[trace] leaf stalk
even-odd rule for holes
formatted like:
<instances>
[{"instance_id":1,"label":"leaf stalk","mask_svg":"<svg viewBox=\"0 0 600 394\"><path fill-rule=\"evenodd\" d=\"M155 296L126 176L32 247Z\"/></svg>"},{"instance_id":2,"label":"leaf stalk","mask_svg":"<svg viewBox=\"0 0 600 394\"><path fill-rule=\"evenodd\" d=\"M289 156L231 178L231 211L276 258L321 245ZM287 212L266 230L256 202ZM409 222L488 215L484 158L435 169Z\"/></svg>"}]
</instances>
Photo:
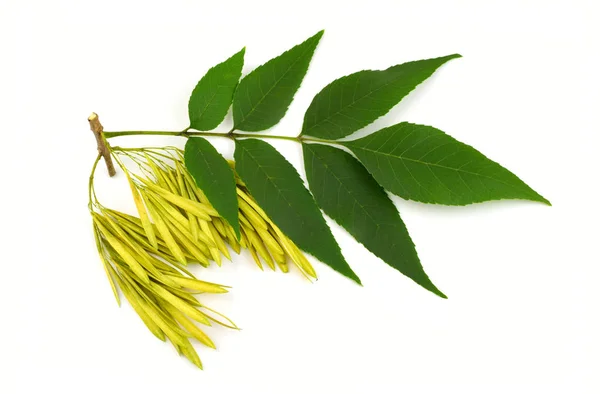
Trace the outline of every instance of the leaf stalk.
<instances>
[{"instance_id":1,"label":"leaf stalk","mask_svg":"<svg viewBox=\"0 0 600 394\"><path fill-rule=\"evenodd\" d=\"M155 135L172 136L185 137L202 136L228 138L232 139L243 138L275 139L286 140L302 143L303 141L314 142L321 142L331 144L339 144L335 141L325 140L301 135L296 137L276 135L271 135L255 133L240 133L231 131L226 133L195 131L189 131L189 128L182 131L156 131L152 130L148 131L120 131L104 132L104 137L107 139L124 136L145 135Z\"/></svg>"}]
</instances>

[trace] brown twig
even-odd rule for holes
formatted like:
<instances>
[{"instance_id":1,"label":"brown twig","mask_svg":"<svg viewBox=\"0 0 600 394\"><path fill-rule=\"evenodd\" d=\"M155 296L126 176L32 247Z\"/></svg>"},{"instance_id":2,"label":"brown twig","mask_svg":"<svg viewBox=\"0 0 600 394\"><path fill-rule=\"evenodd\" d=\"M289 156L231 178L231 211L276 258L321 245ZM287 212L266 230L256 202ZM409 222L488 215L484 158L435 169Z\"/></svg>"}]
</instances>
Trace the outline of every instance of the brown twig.
<instances>
[{"instance_id":1,"label":"brown twig","mask_svg":"<svg viewBox=\"0 0 600 394\"><path fill-rule=\"evenodd\" d=\"M97 147L98 151L103 157L105 161L109 175L112 177L116 174L115 168L111 157L110 150L107 144L103 135L103 127L99 120L97 113L92 113L88 118L92 132L93 132L97 142Z\"/></svg>"}]
</instances>

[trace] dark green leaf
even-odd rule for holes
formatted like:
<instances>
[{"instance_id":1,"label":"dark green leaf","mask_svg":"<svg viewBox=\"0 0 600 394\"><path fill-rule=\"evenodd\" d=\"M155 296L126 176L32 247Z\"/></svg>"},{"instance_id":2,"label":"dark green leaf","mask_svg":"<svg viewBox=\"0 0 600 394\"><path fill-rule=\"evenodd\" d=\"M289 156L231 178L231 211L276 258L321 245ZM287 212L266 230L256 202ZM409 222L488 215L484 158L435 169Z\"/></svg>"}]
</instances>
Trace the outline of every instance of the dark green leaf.
<instances>
[{"instance_id":1,"label":"dark green leaf","mask_svg":"<svg viewBox=\"0 0 600 394\"><path fill-rule=\"evenodd\" d=\"M327 145L303 144L305 167L310 188L319 206L332 218L368 249L387 263L425 288L442 297L447 298L430 280L424 271L410 236L394 205L386 193L361 164L351 155L339 149Z\"/></svg>"},{"instance_id":2,"label":"dark green leaf","mask_svg":"<svg viewBox=\"0 0 600 394\"><path fill-rule=\"evenodd\" d=\"M238 205L235 179L234 174L227 162L218 152L206 139L198 137L193 137L188 139L185 148L184 158L186 167L194 179L199 188L203 191L207 198L220 215L227 220L234 230L238 239L240 236L240 229L238 215Z\"/></svg>"},{"instance_id":3,"label":"dark green leaf","mask_svg":"<svg viewBox=\"0 0 600 394\"><path fill-rule=\"evenodd\" d=\"M306 73L314 51L323 33L321 31L312 37L259 67L242 79L234 95L233 106L234 128L238 130L249 131L260 131L272 127L282 119L288 108Z\"/></svg>"},{"instance_id":4,"label":"dark green leaf","mask_svg":"<svg viewBox=\"0 0 600 394\"><path fill-rule=\"evenodd\" d=\"M438 68L449 60L460 57L458 54L437 58L410 62L394 66L385 70L371 70L361 71L341 78L331 83L315 96L305 115L302 134L327 139L337 139L347 136L369 124L385 114L417 86L431 75Z\"/></svg>"},{"instance_id":5,"label":"dark green leaf","mask_svg":"<svg viewBox=\"0 0 600 394\"><path fill-rule=\"evenodd\" d=\"M400 123L360 139L342 143L355 153L358 158L379 183L386 189L402 198L428 203L452 205L461 205L492 200L507 199L521 199L537 201L550 204L547 200L528 186L515 175L473 148L456 140L443 132L433 127L408 123Z\"/></svg>"},{"instance_id":6,"label":"dark green leaf","mask_svg":"<svg viewBox=\"0 0 600 394\"><path fill-rule=\"evenodd\" d=\"M257 201L271 219L298 247L311 254L337 271L359 283L359 279L348 265L341 253L340 249L313 198L304 186L302 181L295 169L280 153L267 143L256 139L236 140L235 160L237 172Z\"/></svg>"},{"instance_id":7,"label":"dark green leaf","mask_svg":"<svg viewBox=\"0 0 600 394\"><path fill-rule=\"evenodd\" d=\"M244 61L245 48L225 61L211 68L198 83L192 93L189 101L188 108L190 123L190 128L198 130L211 130L215 128L223 121L232 102L234 92L240 78Z\"/></svg>"}]
</instances>

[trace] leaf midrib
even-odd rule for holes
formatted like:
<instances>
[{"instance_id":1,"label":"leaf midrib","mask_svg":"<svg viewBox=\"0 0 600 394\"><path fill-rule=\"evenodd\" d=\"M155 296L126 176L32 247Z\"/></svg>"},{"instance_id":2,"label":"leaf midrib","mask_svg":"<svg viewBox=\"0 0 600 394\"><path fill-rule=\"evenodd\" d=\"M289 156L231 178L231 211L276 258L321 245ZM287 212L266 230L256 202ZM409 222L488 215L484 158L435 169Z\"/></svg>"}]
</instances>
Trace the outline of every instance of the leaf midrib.
<instances>
[{"instance_id":1,"label":"leaf midrib","mask_svg":"<svg viewBox=\"0 0 600 394\"><path fill-rule=\"evenodd\" d=\"M257 166L260 171L265 175L266 181L270 183L274 186L278 193L282 198L290 207L293 206L290 202L281 191L281 190L268 174L267 172L263 170L263 166L253 157L250 151L241 145L239 145L241 148L248 156ZM294 209L295 217L302 219L304 217L298 214ZM306 222L303 220L300 221L304 224Z\"/></svg>"},{"instance_id":2,"label":"leaf midrib","mask_svg":"<svg viewBox=\"0 0 600 394\"><path fill-rule=\"evenodd\" d=\"M351 190L347 188L338 176L334 172L330 170L328 165L326 165L325 161L321 160L319 156L314 152L316 151L311 150L313 156L319 159L323 163L325 168L338 182L348 193L350 195L354 198L354 202L356 202L366 215L370 218L373 224L375 224L377 230L379 232L380 226L371 215L369 211L361 204L355 196L355 193L351 192ZM313 171L314 173L314 168Z\"/></svg>"},{"instance_id":3,"label":"leaf midrib","mask_svg":"<svg viewBox=\"0 0 600 394\"><path fill-rule=\"evenodd\" d=\"M409 161L421 164L423 165L437 167L464 173L489 179L502 183L512 188L519 189L513 185L502 180L491 176L478 173L457 168L450 167L435 163L431 163L416 159L396 155L362 147L355 145L350 145L359 149L373 153L379 154L401 160Z\"/></svg>"},{"instance_id":4,"label":"leaf midrib","mask_svg":"<svg viewBox=\"0 0 600 394\"><path fill-rule=\"evenodd\" d=\"M217 94L217 92L216 90L218 90L220 86L217 86L217 88L208 101L207 102L203 109L200 112L200 114L196 120L196 123L200 123L202 120L208 108L214 99Z\"/></svg>"},{"instance_id":5,"label":"leaf midrib","mask_svg":"<svg viewBox=\"0 0 600 394\"><path fill-rule=\"evenodd\" d=\"M205 155L200 152L194 152L195 155L203 160L208 171L213 177L213 180L210 185L212 185L216 183L218 179L216 175L216 173L213 169L213 168L209 162L206 158ZM222 196L226 196L227 194L224 190L218 189L218 194Z\"/></svg>"}]
</instances>

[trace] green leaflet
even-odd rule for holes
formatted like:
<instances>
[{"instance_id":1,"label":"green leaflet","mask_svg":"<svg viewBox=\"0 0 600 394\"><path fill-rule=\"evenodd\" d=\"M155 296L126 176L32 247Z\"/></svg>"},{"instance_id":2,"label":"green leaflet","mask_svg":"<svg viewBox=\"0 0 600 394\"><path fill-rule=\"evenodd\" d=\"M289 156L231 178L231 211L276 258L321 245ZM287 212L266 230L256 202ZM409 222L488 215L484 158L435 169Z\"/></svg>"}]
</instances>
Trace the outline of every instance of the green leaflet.
<instances>
[{"instance_id":1,"label":"green leaflet","mask_svg":"<svg viewBox=\"0 0 600 394\"><path fill-rule=\"evenodd\" d=\"M354 153L381 186L393 193L406 199L429 203L452 205L461 205L492 200L507 199L522 199L542 202L550 205L549 201L537 193L512 173L471 147L458 141L441 131L433 127L408 123L401 123L378 131L366 137L356 140L342 143Z\"/></svg>"},{"instance_id":2,"label":"green leaflet","mask_svg":"<svg viewBox=\"0 0 600 394\"><path fill-rule=\"evenodd\" d=\"M423 287L444 298L446 297L430 280L424 271L410 236L394 205L386 193L361 164L351 155L342 150L330 146L313 144L303 144L305 167L310 188L319 206L332 218L374 254L391 266L410 278Z\"/></svg>"},{"instance_id":3,"label":"green leaflet","mask_svg":"<svg viewBox=\"0 0 600 394\"><path fill-rule=\"evenodd\" d=\"M314 51L323 33L321 31L310 38L257 68L241 80L238 86L233 99L233 107L234 129L245 131L260 131L272 127L282 119L288 108L306 73Z\"/></svg>"},{"instance_id":4,"label":"green leaflet","mask_svg":"<svg viewBox=\"0 0 600 394\"><path fill-rule=\"evenodd\" d=\"M185 166L193 177L197 185L204 193L212 205L221 216L227 220L234 230L239 240L240 234L240 229L238 217L238 204L234 174L227 162L218 152L206 139L198 137L190 137L186 143L184 156L185 162Z\"/></svg>"},{"instance_id":5,"label":"green leaflet","mask_svg":"<svg viewBox=\"0 0 600 394\"><path fill-rule=\"evenodd\" d=\"M394 66L384 70L371 70L361 71L341 78L332 82L316 95L306 112L302 130L302 134L327 139L336 139L345 137L371 123L385 114L417 86L434 73L435 70L448 61L462 56L456 54L448 56L410 62Z\"/></svg>"},{"instance_id":6,"label":"green leaflet","mask_svg":"<svg viewBox=\"0 0 600 394\"><path fill-rule=\"evenodd\" d=\"M297 245L306 252L311 254L340 273L350 278L360 284L360 280L348 265L341 253L340 249L313 198L304 186L302 181L295 169L280 153L267 143L256 139L236 140L235 158L236 162L236 170L258 203L274 223Z\"/></svg>"},{"instance_id":7,"label":"green leaflet","mask_svg":"<svg viewBox=\"0 0 600 394\"><path fill-rule=\"evenodd\" d=\"M243 49L225 61L215 66L208 71L197 84L192 93L188 105L188 110L190 122L190 128L203 131L214 129L223 121L232 102L234 92L240 78L244 61L245 47Z\"/></svg>"}]
</instances>

